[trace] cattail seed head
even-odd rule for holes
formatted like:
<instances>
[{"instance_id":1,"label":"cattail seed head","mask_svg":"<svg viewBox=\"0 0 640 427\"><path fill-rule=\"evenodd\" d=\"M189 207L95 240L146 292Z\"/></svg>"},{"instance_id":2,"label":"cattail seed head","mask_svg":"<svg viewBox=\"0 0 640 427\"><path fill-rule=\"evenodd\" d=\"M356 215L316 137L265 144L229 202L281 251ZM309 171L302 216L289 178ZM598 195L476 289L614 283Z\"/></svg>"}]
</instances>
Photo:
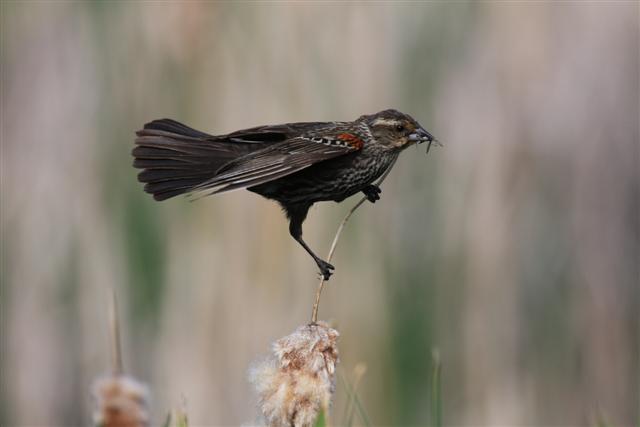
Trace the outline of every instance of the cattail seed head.
<instances>
[{"instance_id":1,"label":"cattail seed head","mask_svg":"<svg viewBox=\"0 0 640 427\"><path fill-rule=\"evenodd\" d=\"M337 340L340 334L322 321L300 327L293 333L274 342L272 347L273 355L255 366L250 373L250 378L258 393L261 412L269 426L312 426L321 411L328 412L335 389L335 372L338 361Z\"/></svg>"},{"instance_id":2,"label":"cattail seed head","mask_svg":"<svg viewBox=\"0 0 640 427\"><path fill-rule=\"evenodd\" d=\"M145 427L149 425L148 402L148 392L146 387L134 379L125 375L114 375L97 379L93 385L92 392L95 401L96 407L93 417L94 425L105 427Z\"/></svg>"}]
</instances>

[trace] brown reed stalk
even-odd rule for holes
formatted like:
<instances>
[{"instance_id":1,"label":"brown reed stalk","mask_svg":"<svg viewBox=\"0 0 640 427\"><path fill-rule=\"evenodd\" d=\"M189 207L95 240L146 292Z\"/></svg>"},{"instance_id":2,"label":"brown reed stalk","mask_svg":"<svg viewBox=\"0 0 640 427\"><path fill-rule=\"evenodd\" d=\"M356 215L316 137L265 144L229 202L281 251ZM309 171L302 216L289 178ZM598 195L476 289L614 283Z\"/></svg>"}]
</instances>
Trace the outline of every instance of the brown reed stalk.
<instances>
[{"instance_id":1,"label":"brown reed stalk","mask_svg":"<svg viewBox=\"0 0 640 427\"><path fill-rule=\"evenodd\" d=\"M120 334L120 329L117 312L117 301L115 291L111 288L109 298L109 324L110 334L111 368L110 374L98 378L93 382L92 393L95 403L93 417L94 425L104 427L149 427L148 400L148 391L146 386L133 378L124 374Z\"/></svg>"},{"instance_id":2,"label":"brown reed stalk","mask_svg":"<svg viewBox=\"0 0 640 427\"><path fill-rule=\"evenodd\" d=\"M112 373L115 376L123 374L122 349L121 348L120 329L118 315L117 316L118 309L117 298L115 290L116 289L110 288L110 293L109 320L111 344L111 351Z\"/></svg>"},{"instance_id":3,"label":"brown reed stalk","mask_svg":"<svg viewBox=\"0 0 640 427\"><path fill-rule=\"evenodd\" d=\"M339 239L346 224L354 213L368 198L363 197L351 208L340 224L335 235L326 259L326 261L330 263L336 248ZM318 312L321 295L325 282L324 276L322 274L316 292L315 301L312 308L311 324L315 324L317 321ZM380 186L383 182L392 168L396 160L394 160L377 182L376 185Z\"/></svg>"}]
</instances>

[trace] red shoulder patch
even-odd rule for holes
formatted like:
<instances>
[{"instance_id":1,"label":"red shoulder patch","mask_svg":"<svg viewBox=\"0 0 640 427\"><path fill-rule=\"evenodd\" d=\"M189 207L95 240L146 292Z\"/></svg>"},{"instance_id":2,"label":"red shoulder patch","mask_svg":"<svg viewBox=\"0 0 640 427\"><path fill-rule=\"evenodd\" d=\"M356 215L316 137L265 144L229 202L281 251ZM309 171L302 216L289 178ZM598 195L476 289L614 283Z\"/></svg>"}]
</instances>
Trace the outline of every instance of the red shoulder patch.
<instances>
[{"instance_id":1,"label":"red shoulder patch","mask_svg":"<svg viewBox=\"0 0 640 427\"><path fill-rule=\"evenodd\" d=\"M361 149L364 145L364 141L363 141L358 137L352 134L348 133L342 133L337 136L338 139L343 141L345 142L352 147L358 150Z\"/></svg>"}]
</instances>

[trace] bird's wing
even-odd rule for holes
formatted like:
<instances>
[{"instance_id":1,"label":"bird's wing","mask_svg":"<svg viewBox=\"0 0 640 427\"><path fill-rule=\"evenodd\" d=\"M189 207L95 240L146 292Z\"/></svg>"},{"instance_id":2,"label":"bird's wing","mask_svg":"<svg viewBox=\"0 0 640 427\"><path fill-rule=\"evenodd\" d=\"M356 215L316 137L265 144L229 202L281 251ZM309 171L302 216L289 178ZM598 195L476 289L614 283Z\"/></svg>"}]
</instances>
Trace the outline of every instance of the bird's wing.
<instances>
[{"instance_id":1,"label":"bird's wing","mask_svg":"<svg viewBox=\"0 0 640 427\"><path fill-rule=\"evenodd\" d=\"M168 133L172 135L178 135L186 139L196 139L203 140L215 137L208 134L194 129L174 120L173 119L162 119L154 120L145 124L143 129L137 132L137 136L155 135Z\"/></svg>"},{"instance_id":2,"label":"bird's wing","mask_svg":"<svg viewBox=\"0 0 640 427\"><path fill-rule=\"evenodd\" d=\"M268 125L258 126L246 129L239 130L225 135L221 135L218 137L228 141L249 143L272 142L280 142L302 136L309 133L309 131L318 131L336 126L336 122L299 122L295 123L290 123L274 125Z\"/></svg>"},{"instance_id":3,"label":"bird's wing","mask_svg":"<svg viewBox=\"0 0 640 427\"><path fill-rule=\"evenodd\" d=\"M342 132L329 136L301 136L276 143L262 150L250 154L228 163L219 170L216 176L196 187L193 191L207 191L207 195L254 186L277 179L301 170L322 161L352 153L362 149L364 142L360 137L351 132Z\"/></svg>"},{"instance_id":4,"label":"bird's wing","mask_svg":"<svg viewBox=\"0 0 640 427\"><path fill-rule=\"evenodd\" d=\"M143 129L137 132L138 136L153 135L169 133L173 136L179 135L185 139L212 140L220 142L263 143L268 143L279 142L306 134L310 131L321 131L324 129L334 128L343 124L342 122L302 122L273 125L264 125L238 130L228 134L212 135L197 130L171 119L159 119L145 124Z\"/></svg>"}]
</instances>

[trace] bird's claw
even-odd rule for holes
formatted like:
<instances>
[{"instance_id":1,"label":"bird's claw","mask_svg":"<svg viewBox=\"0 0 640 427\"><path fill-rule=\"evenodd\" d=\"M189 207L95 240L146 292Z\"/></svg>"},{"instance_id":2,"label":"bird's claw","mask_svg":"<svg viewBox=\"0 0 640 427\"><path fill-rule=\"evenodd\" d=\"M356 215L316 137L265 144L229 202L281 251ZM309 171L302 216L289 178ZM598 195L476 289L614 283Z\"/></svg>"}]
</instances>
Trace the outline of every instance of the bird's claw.
<instances>
[{"instance_id":1,"label":"bird's claw","mask_svg":"<svg viewBox=\"0 0 640 427\"><path fill-rule=\"evenodd\" d=\"M322 276L324 280L329 280L330 277L333 273L332 269L333 270L335 270L335 267L327 262L322 260L318 260L317 262L318 266L320 269L320 273Z\"/></svg>"},{"instance_id":2,"label":"bird's claw","mask_svg":"<svg viewBox=\"0 0 640 427\"><path fill-rule=\"evenodd\" d=\"M362 191L368 200L372 203L374 203L378 200L380 200L380 196L381 190L379 186L371 184L371 185L366 186Z\"/></svg>"}]
</instances>

